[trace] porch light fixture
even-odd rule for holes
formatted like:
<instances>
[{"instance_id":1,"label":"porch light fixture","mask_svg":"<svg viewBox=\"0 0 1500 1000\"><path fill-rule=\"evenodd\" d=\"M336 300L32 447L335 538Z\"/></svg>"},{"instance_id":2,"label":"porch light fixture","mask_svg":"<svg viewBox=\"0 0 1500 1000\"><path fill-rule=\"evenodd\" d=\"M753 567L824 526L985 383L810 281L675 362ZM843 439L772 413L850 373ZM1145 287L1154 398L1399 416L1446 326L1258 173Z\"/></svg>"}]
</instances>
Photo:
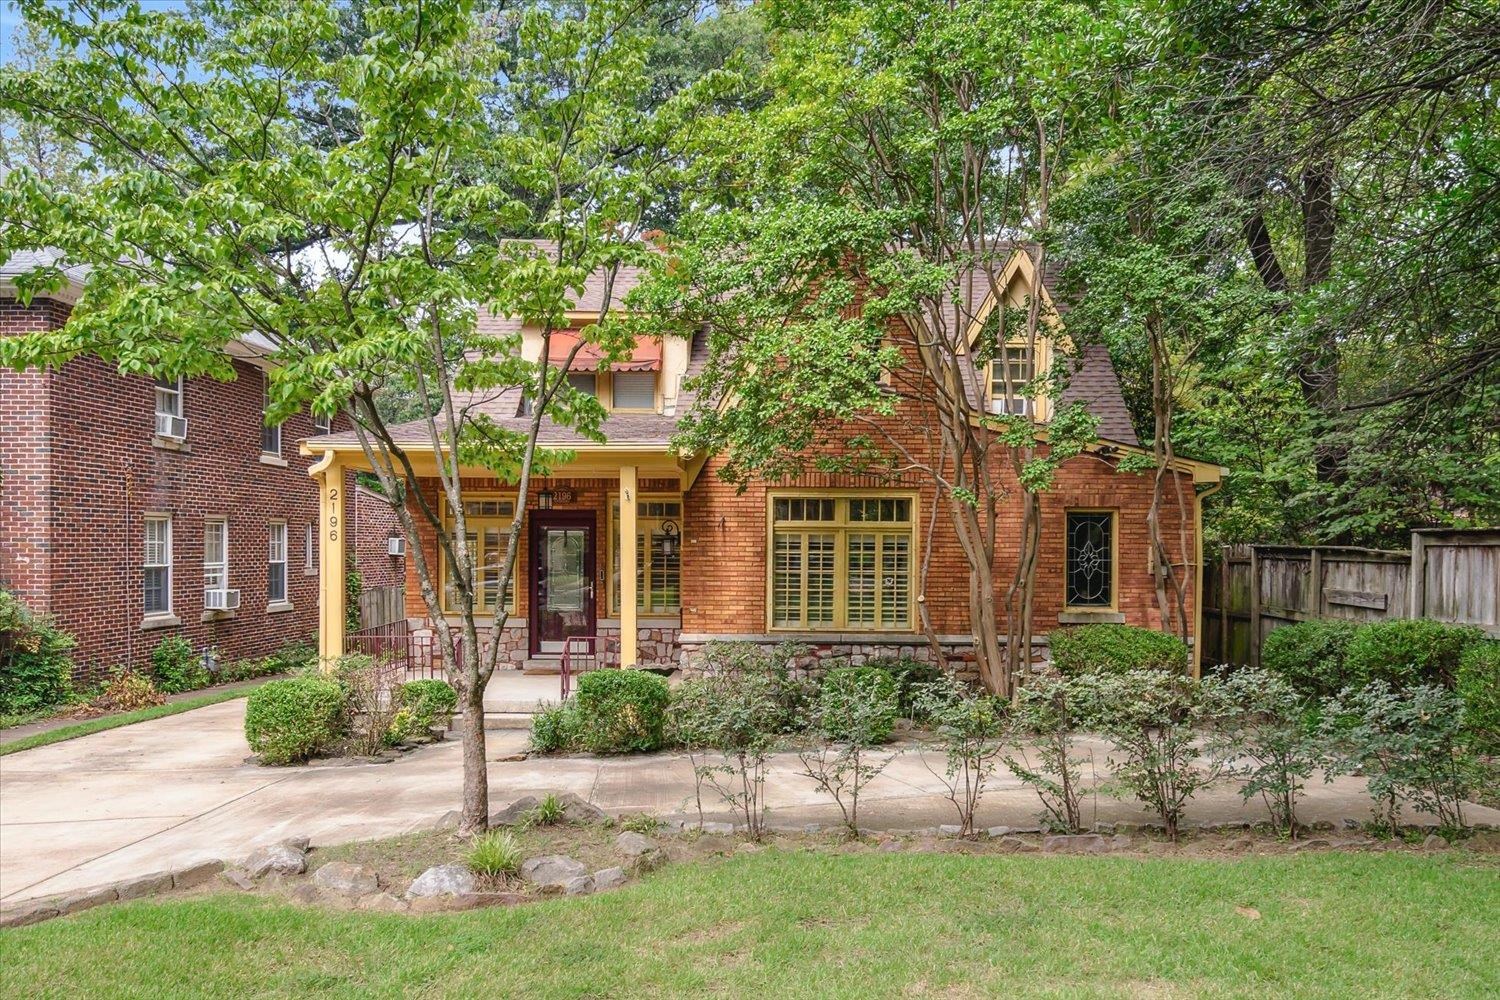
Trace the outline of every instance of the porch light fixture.
<instances>
[{"instance_id":1,"label":"porch light fixture","mask_svg":"<svg viewBox=\"0 0 1500 1000\"><path fill-rule=\"evenodd\" d=\"M661 545L661 552L663 557L669 559L673 556L677 542L678 526L674 521L664 521L661 527L662 534Z\"/></svg>"},{"instance_id":2,"label":"porch light fixture","mask_svg":"<svg viewBox=\"0 0 1500 1000\"><path fill-rule=\"evenodd\" d=\"M554 494L549 485L544 485L537 495L537 505L539 510L550 510L553 506Z\"/></svg>"}]
</instances>

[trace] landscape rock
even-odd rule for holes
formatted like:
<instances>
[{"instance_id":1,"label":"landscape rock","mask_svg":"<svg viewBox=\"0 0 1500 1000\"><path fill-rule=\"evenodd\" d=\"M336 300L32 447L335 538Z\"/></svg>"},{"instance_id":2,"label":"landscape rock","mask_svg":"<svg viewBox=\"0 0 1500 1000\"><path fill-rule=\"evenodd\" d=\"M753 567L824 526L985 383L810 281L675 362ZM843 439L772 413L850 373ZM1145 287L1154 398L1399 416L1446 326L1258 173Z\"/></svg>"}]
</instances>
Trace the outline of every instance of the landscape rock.
<instances>
[{"instance_id":1,"label":"landscape rock","mask_svg":"<svg viewBox=\"0 0 1500 1000\"><path fill-rule=\"evenodd\" d=\"M736 854L753 854L762 852L765 849L763 845L752 842L745 842L738 845L735 850Z\"/></svg>"},{"instance_id":2,"label":"landscape rock","mask_svg":"<svg viewBox=\"0 0 1500 1000\"><path fill-rule=\"evenodd\" d=\"M411 883L405 893L407 900L445 896L458 896L473 893L476 888L476 881L472 872L466 866L455 864L432 866Z\"/></svg>"},{"instance_id":3,"label":"landscape rock","mask_svg":"<svg viewBox=\"0 0 1500 1000\"><path fill-rule=\"evenodd\" d=\"M633 831L626 831L619 834L615 840L615 847L628 858L634 859L646 853L660 849L660 844L651 838Z\"/></svg>"},{"instance_id":4,"label":"landscape rock","mask_svg":"<svg viewBox=\"0 0 1500 1000\"><path fill-rule=\"evenodd\" d=\"M802 828L802 833L808 835L815 835L820 833L822 828L820 824L814 823L807 823Z\"/></svg>"},{"instance_id":5,"label":"landscape rock","mask_svg":"<svg viewBox=\"0 0 1500 1000\"><path fill-rule=\"evenodd\" d=\"M21 904L13 908L0 910L0 928L25 926L54 918L60 915L60 910L55 904L48 902L35 901Z\"/></svg>"},{"instance_id":6,"label":"landscape rock","mask_svg":"<svg viewBox=\"0 0 1500 1000\"><path fill-rule=\"evenodd\" d=\"M170 871L153 873L117 883L116 888L120 900L134 899L169 891L173 888L173 877Z\"/></svg>"},{"instance_id":7,"label":"landscape rock","mask_svg":"<svg viewBox=\"0 0 1500 1000\"><path fill-rule=\"evenodd\" d=\"M1474 833L1463 845L1470 850L1485 853L1500 853L1500 832L1489 830Z\"/></svg>"},{"instance_id":8,"label":"landscape rock","mask_svg":"<svg viewBox=\"0 0 1500 1000\"><path fill-rule=\"evenodd\" d=\"M627 882L627 875L623 868L617 866L600 870L592 874L595 891L603 891L619 887Z\"/></svg>"},{"instance_id":9,"label":"landscape rock","mask_svg":"<svg viewBox=\"0 0 1500 1000\"><path fill-rule=\"evenodd\" d=\"M901 841L893 839L882 841L877 848L880 852L891 853L899 852L903 850L903 845Z\"/></svg>"},{"instance_id":10,"label":"landscape rock","mask_svg":"<svg viewBox=\"0 0 1500 1000\"><path fill-rule=\"evenodd\" d=\"M306 861L305 848L299 848L293 843L283 842L256 850L241 863L240 867L252 878L260 878L270 873L290 875L300 874L306 871Z\"/></svg>"},{"instance_id":11,"label":"landscape rock","mask_svg":"<svg viewBox=\"0 0 1500 1000\"><path fill-rule=\"evenodd\" d=\"M449 810L443 814L432 824L431 829L436 832L447 832L457 830L461 822L462 814L460 810Z\"/></svg>"},{"instance_id":12,"label":"landscape rock","mask_svg":"<svg viewBox=\"0 0 1500 1000\"><path fill-rule=\"evenodd\" d=\"M334 861L319 867L314 874L313 882L324 889L346 895L363 896L375 892L378 887L377 877L374 872L362 866L345 862Z\"/></svg>"},{"instance_id":13,"label":"landscape rock","mask_svg":"<svg viewBox=\"0 0 1500 1000\"><path fill-rule=\"evenodd\" d=\"M409 909L409 904L387 892L377 892L360 899L357 904L357 908L364 911L389 913L404 912Z\"/></svg>"},{"instance_id":14,"label":"landscape rock","mask_svg":"<svg viewBox=\"0 0 1500 1000\"><path fill-rule=\"evenodd\" d=\"M1347 831L1355 831L1359 830L1363 827L1363 823L1359 820L1347 817L1341 821L1342 828Z\"/></svg>"},{"instance_id":15,"label":"landscape rock","mask_svg":"<svg viewBox=\"0 0 1500 1000\"><path fill-rule=\"evenodd\" d=\"M1110 852L1111 843L1099 834L1080 834L1078 835L1054 835L1046 837L1043 841L1041 849L1044 853L1080 854L1100 854Z\"/></svg>"},{"instance_id":16,"label":"landscape rock","mask_svg":"<svg viewBox=\"0 0 1500 1000\"><path fill-rule=\"evenodd\" d=\"M179 889L189 888L204 884L210 881L225 868L222 861L214 859L201 862L197 864L174 870L172 874L174 888Z\"/></svg>"},{"instance_id":17,"label":"landscape rock","mask_svg":"<svg viewBox=\"0 0 1500 1000\"><path fill-rule=\"evenodd\" d=\"M540 799L535 796L528 795L514 801L506 807L490 816L489 823L490 827L501 826L514 826L522 823L530 812L540 804Z\"/></svg>"},{"instance_id":18,"label":"landscape rock","mask_svg":"<svg viewBox=\"0 0 1500 1000\"><path fill-rule=\"evenodd\" d=\"M549 887L562 887L575 878L588 874L587 868L573 858L561 855L548 855L530 858L523 862L520 871L522 878L544 888Z\"/></svg>"},{"instance_id":19,"label":"landscape rock","mask_svg":"<svg viewBox=\"0 0 1500 1000\"><path fill-rule=\"evenodd\" d=\"M1333 846L1332 842L1323 838L1313 838L1300 841L1291 845L1290 849L1296 851L1327 849Z\"/></svg>"},{"instance_id":20,"label":"landscape rock","mask_svg":"<svg viewBox=\"0 0 1500 1000\"><path fill-rule=\"evenodd\" d=\"M1426 850L1447 850L1450 846L1449 840L1437 834L1429 834L1423 841L1421 845L1421 849Z\"/></svg>"},{"instance_id":21,"label":"landscape rock","mask_svg":"<svg viewBox=\"0 0 1500 1000\"><path fill-rule=\"evenodd\" d=\"M1249 837L1237 837L1226 842L1221 846L1224 851L1240 852L1248 850L1252 848L1254 841Z\"/></svg>"},{"instance_id":22,"label":"landscape rock","mask_svg":"<svg viewBox=\"0 0 1500 1000\"><path fill-rule=\"evenodd\" d=\"M735 831L734 824L725 822L704 822L701 826L701 831L706 834L725 835L732 835Z\"/></svg>"},{"instance_id":23,"label":"landscape rock","mask_svg":"<svg viewBox=\"0 0 1500 1000\"><path fill-rule=\"evenodd\" d=\"M290 893L292 899L298 903L307 904L315 902L319 899L319 890L315 885L308 883L300 883L293 887Z\"/></svg>"},{"instance_id":24,"label":"landscape rock","mask_svg":"<svg viewBox=\"0 0 1500 1000\"><path fill-rule=\"evenodd\" d=\"M75 913L118 900L118 891L114 885L84 890L61 898L56 904L60 914L65 915Z\"/></svg>"},{"instance_id":25,"label":"landscape rock","mask_svg":"<svg viewBox=\"0 0 1500 1000\"><path fill-rule=\"evenodd\" d=\"M596 885L591 875L585 874L570 879L563 883L562 888L564 895L572 896L592 894Z\"/></svg>"},{"instance_id":26,"label":"landscape rock","mask_svg":"<svg viewBox=\"0 0 1500 1000\"><path fill-rule=\"evenodd\" d=\"M298 851L305 854L310 848L310 838L306 836L287 837L278 843L283 846Z\"/></svg>"},{"instance_id":27,"label":"landscape rock","mask_svg":"<svg viewBox=\"0 0 1500 1000\"><path fill-rule=\"evenodd\" d=\"M251 891L254 887L254 880L247 872L239 868L230 868L221 873L223 878L232 885L244 891Z\"/></svg>"},{"instance_id":28,"label":"landscape rock","mask_svg":"<svg viewBox=\"0 0 1500 1000\"><path fill-rule=\"evenodd\" d=\"M998 850L1004 853L1030 853L1039 851L1039 845L1034 842L1014 836L1004 836L999 839L996 846Z\"/></svg>"},{"instance_id":29,"label":"landscape rock","mask_svg":"<svg viewBox=\"0 0 1500 1000\"><path fill-rule=\"evenodd\" d=\"M603 810L573 793L569 792L557 796L565 809L563 813L565 821L572 823L591 823L602 822L609 817Z\"/></svg>"},{"instance_id":30,"label":"landscape rock","mask_svg":"<svg viewBox=\"0 0 1500 1000\"><path fill-rule=\"evenodd\" d=\"M962 826L955 824L946 824L938 826L938 835L948 837L955 837L959 836L962 830Z\"/></svg>"}]
</instances>

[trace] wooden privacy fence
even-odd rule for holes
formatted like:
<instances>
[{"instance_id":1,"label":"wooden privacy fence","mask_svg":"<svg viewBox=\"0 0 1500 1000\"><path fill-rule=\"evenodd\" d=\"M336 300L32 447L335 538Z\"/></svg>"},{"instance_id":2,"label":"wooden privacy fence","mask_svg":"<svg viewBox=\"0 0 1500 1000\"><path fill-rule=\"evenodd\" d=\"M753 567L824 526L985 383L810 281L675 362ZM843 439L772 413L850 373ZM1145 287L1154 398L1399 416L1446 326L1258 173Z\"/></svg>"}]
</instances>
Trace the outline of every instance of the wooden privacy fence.
<instances>
[{"instance_id":1,"label":"wooden privacy fence","mask_svg":"<svg viewBox=\"0 0 1500 1000\"><path fill-rule=\"evenodd\" d=\"M1206 568L1201 628L1206 658L1242 665L1259 665L1261 642L1273 628L1299 621L1337 619L1360 621L1420 617L1484 627L1490 635L1500 637L1500 530L1413 530L1410 549L1385 550L1338 546L1231 545L1221 547L1218 558Z\"/></svg>"},{"instance_id":2,"label":"wooden privacy fence","mask_svg":"<svg viewBox=\"0 0 1500 1000\"><path fill-rule=\"evenodd\" d=\"M404 600L404 589L401 584L363 590L359 596L360 626L362 630L375 628L389 624L405 617Z\"/></svg>"}]
</instances>

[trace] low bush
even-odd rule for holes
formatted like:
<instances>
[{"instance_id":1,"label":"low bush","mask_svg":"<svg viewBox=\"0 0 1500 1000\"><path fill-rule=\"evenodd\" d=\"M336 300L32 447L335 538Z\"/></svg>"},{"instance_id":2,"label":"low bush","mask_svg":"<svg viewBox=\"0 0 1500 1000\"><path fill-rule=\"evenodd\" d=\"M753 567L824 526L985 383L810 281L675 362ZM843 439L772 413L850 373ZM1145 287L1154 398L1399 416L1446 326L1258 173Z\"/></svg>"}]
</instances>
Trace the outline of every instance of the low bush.
<instances>
[{"instance_id":1,"label":"low bush","mask_svg":"<svg viewBox=\"0 0 1500 1000\"><path fill-rule=\"evenodd\" d=\"M856 667L842 667L830 671L824 679L818 701L815 721L822 734L835 741L874 745L889 741L899 710L897 686L891 674L877 666L868 665Z\"/></svg>"},{"instance_id":2,"label":"low bush","mask_svg":"<svg viewBox=\"0 0 1500 1000\"><path fill-rule=\"evenodd\" d=\"M1082 831L1082 766L1091 759L1079 755L1076 744L1080 722L1071 696L1070 681L1052 671L1033 677L1028 677L1019 690L1013 712L1015 736L1025 738L1015 740L1014 753L1002 758L1006 767L1036 793L1043 809L1041 819L1045 828L1073 835Z\"/></svg>"},{"instance_id":3,"label":"low bush","mask_svg":"<svg viewBox=\"0 0 1500 1000\"><path fill-rule=\"evenodd\" d=\"M627 669L606 669L585 673L579 680L575 701L580 723L579 735L586 750L597 753L619 753L656 750L662 746L664 721L671 696L666 679L652 673Z\"/></svg>"},{"instance_id":4,"label":"low bush","mask_svg":"<svg viewBox=\"0 0 1500 1000\"><path fill-rule=\"evenodd\" d=\"M1459 663L1456 690L1464 704L1465 724L1473 735L1477 747L1486 753L1500 755L1500 641L1491 640L1473 644L1464 653Z\"/></svg>"},{"instance_id":5,"label":"low bush","mask_svg":"<svg viewBox=\"0 0 1500 1000\"><path fill-rule=\"evenodd\" d=\"M195 653L191 644L186 638L179 636L169 636L161 640L151 652L152 674L160 690L173 694L194 690L207 686L210 682L210 676L200 656Z\"/></svg>"},{"instance_id":6,"label":"low bush","mask_svg":"<svg viewBox=\"0 0 1500 1000\"><path fill-rule=\"evenodd\" d=\"M0 714L15 715L35 713L63 703L71 694L71 660L69 652L75 645L73 638L46 617L35 614L8 591L0 590Z\"/></svg>"},{"instance_id":7,"label":"low bush","mask_svg":"<svg viewBox=\"0 0 1500 1000\"><path fill-rule=\"evenodd\" d=\"M250 693L247 700L245 720L245 735L250 746L267 764L280 765L300 762L336 747L347 731L346 694L342 686L333 680L311 677L269 681Z\"/></svg>"},{"instance_id":8,"label":"low bush","mask_svg":"<svg viewBox=\"0 0 1500 1000\"><path fill-rule=\"evenodd\" d=\"M511 832L491 830L475 839L464 854L467 867L475 874L491 878L516 875L519 871L524 853L522 846Z\"/></svg>"},{"instance_id":9,"label":"low bush","mask_svg":"<svg viewBox=\"0 0 1500 1000\"><path fill-rule=\"evenodd\" d=\"M578 749L580 745L580 720L575 706L571 700L565 703L542 707L533 717L530 738L530 750L539 753L561 753Z\"/></svg>"},{"instance_id":10,"label":"low bush","mask_svg":"<svg viewBox=\"0 0 1500 1000\"><path fill-rule=\"evenodd\" d=\"M401 710L406 716L403 736L425 734L436 725L446 725L457 705L457 692L445 681L437 679L424 679L404 683L397 691Z\"/></svg>"},{"instance_id":11,"label":"low bush","mask_svg":"<svg viewBox=\"0 0 1500 1000\"><path fill-rule=\"evenodd\" d=\"M283 646L262 661L263 665L262 673L255 676L279 673L293 674L305 669L318 659L317 647L312 643L302 640L295 640Z\"/></svg>"},{"instance_id":12,"label":"low bush","mask_svg":"<svg viewBox=\"0 0 1500 1000\"><path fill-rule=\"evenodd\" d=\"M1264 638L1261 653L1261 667L1284 679L1299 695L1309 698L1324 698L1341 690L1349 681L1345 660L1348 647L1360 627L1359 623L1351 621L1323 620L1296 623L1276 628Z\"/></svg>"},{"instance_id":13,"label":"low bush","mask_svg":"<svg viewBox=\"0 0 1500 1000\"><path fill-rule=\"evenodd\" d=\"M687 751L695 775L695 799L701 827L703 816L702 792L707 783L726 805L743 816L747 831L757 841L763 836L765 820L764 784L767 761L778 745L784 713L773 678L761 673L712 672L684 683L676 690L669 711L667 732L673 744Z\"/></svg>"},{"instance_id":14,"label":"low bush","mask_svg":"<svg viewBox=\"0 0 1500 1000\"><path fill-rule=\"evenodd\" d=\"M1119 624L1097 624L1061 628L1048 634L1053 666L1066 677L1098 673L1122 673L1139 670L1150 670L1186 672L1189 660L1187 645L1180 639L1169 634L1149 629Z\"/></svg>"},{"instance_id":15,"label":"low bush","mask_svg":"<svg viewBox=\"0 0 1500 1000\"><path fill-rule=\"evenodd\" d=\"M96 707L111 711L127 712L162 704L166 701L165 695L156 687L151 676L121 667L113 669L109 679L93 702Z\"/></svg>"},{"instance_id":16,"label":"low bush","mask_svg":"<svg viewBox=\"0 0 1500 1000\"><path fill-rule=\"evenodd\" d=\"M945 677L921 687L916 695L921 715L932 723L932 745L943 754L944 765L941 775L924 755L923 762L934 775L943 781L946 796L958 812L959 837L969 838L975 835L975 815L987 783L1004 751L1004 738L1007 728L1008 706L1002 700L975 690L953 679Z\"/></svg>"},{"instance_id":17,"label":"low bush","mask_svg":"<svg viewBox=\"0 0 1500 1000\"><path fill-rule=\"evenodd\" d=\"M795 642L782 642L769 649L755 643L715 640L705 645L697 658L699 670L706 676L734 678L752 676L765 678L769 685L769 692L779 709L777 717L771 724L775 732L791 732L803 728L815 709L820 687L816 680L796 676L796 662L809 654L809 647Z\"/></svg>"},{"instance_id":18,"label":"low bush","mask_svg":"<svg viewBox=\"0 0 1500 1000\"><path fill-rule=\"evenodd\" d=\"M1362 624L1349 642L1345 654L1346 683L1362 685L1384 680L1396 689L1425 684L1434 684L1453 687L1457 678L1459 662L1467 648L1483 640L1485 634L1477 627L1456 625L1424 619L1395 619Z\"/></svg>"},{"instance_id":19,"label":"low bush","mask_svg":"<svg viewBox=\"0 0 1500 1000\"><path fill-rule=\"evenodd\" d=\"M920 696L926 687L943 679L947 675L940 667L930 662L908 657L889 657L868 660L865 665L882 670L891 675L895 685L900 715L904 718L916 720L922 718L919 704Z\"/></svg>"}]
</instances>

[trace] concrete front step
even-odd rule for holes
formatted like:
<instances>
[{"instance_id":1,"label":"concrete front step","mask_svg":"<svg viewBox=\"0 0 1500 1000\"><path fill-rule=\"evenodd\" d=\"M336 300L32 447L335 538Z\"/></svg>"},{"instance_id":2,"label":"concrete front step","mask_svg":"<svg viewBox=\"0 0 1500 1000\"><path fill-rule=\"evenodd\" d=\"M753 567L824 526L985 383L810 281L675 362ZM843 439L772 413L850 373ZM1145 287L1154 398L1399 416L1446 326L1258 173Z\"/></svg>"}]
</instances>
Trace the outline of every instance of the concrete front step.
<instances>
[{"instance_id":1,"label":"concrete front step","mask_svg":"<svg viewBox=\"0 0 1500 1000\"><path fill-rule=\"evenodd\" d=\"M486 711L484 724L486 730L530 730L534 714L527 712L492 712Z\"/></svg>"},{"instance_id":2,"label":"concrete front step","mask_svg":"<svg viewBox=\"0 0 1500 1000\"><path fill-rule=\"evenodd\" d=\"M522 663L521 671L524 675L533 676L555 676L560 674L561 664L560 657L540 657L538 658L529 658Z\"/></svg>"}]
</instances>

